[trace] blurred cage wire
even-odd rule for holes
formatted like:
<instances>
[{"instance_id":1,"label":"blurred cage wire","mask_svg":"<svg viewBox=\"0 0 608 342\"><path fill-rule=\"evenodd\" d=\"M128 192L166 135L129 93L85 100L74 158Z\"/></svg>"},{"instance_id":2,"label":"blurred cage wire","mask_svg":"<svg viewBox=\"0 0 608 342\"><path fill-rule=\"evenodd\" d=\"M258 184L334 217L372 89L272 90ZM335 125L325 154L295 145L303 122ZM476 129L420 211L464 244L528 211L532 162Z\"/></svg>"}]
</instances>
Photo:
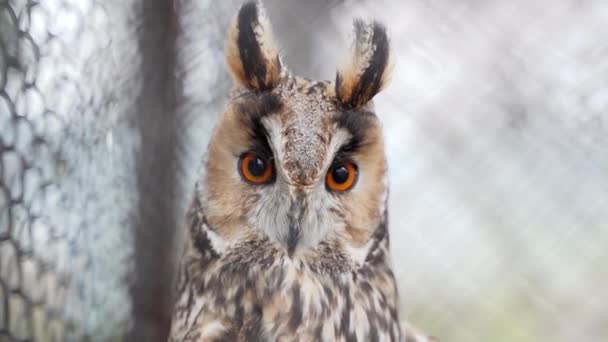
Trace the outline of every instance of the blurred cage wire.
<instances>
[{"instance_id":1,"label":"blurred cage wire","mask_svg":"<svg viewBox=\"0 0 608 342\"><path fill-rule=\"evenodd\" d=\"M375 101L384 124L391 179L391 247L405 317L445 341L608 341L608 130L608 4L604 1L519 1L505 2L412 0L408 1L294 1L266 0L266 5L286 64L295 72L311 78L332 79L353 17L374 17L384 22L391 32L395 66L391 84ZM171 281L181 244L181 219L195 179L198 163L231 82L223 67L223 36L241 1L181 0L0 0L0 341L163 341L167 334L171 304Z\"/></svg>"}]
</instances>

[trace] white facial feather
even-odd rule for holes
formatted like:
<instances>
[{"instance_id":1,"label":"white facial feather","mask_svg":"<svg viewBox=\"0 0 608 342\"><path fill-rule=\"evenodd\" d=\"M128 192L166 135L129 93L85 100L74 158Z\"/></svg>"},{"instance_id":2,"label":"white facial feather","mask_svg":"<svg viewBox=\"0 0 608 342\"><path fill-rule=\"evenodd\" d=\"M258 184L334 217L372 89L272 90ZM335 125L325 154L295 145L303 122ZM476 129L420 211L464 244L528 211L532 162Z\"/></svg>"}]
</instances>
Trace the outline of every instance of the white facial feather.
<instances>
[{"instance_id":1,"label":"white facial feather","mask_svg":"<svg viewBox=\"0 0 608 342\"><path fill-rule=\"evenodd\" d=\"M284 155L284 147L285 143L280 122L276 118L268 117L263 119L263 123L269 134L269 143L273 152L277 178L274 184L258 188L259 200L249 219L250 224L263 232L271 239L280 244L284 245L287 238L289 222L289 216L293 201L303 200L307 203L306 208L299 222L301 230L296 252L305 250L314 247L331 232L336 232L344 229L344 221L332 213L330 209L340 209L341 203L326 190L324 177L340 147L350 139L350 134L342 129L336 129L329 143L325 160L321 173L323 176L316 180L313 184L306 186L295 184L289 179L287 174L281 167ZM360 248L353 249L357 259L365 258L364 251ZM296 188L304 194L304 198L296 198ZM315 145L308 148L315 149Z\"/></svg>"}]
</instances>

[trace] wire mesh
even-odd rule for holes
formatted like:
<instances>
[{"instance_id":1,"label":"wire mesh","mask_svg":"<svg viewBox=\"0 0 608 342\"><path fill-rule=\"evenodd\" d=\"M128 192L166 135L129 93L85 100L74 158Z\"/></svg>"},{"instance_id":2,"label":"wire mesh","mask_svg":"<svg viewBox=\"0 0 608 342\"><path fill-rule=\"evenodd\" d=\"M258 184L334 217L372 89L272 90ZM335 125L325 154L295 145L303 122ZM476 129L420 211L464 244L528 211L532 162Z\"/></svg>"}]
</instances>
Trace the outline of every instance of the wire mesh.
<instances>
[{"instance_id":1,"label":"wire mesh","mask_svg":"<svg viewBox=\"0 0 608 342\"><path fill-rule=\"evenodd\" d=\"M126 329L130 310L126 283L132 263L131 233L128 229L135 201L132 155L137 142L137 134L128 123L131 104L126 96L137 90L136 78L129 79L130 87L120 85L132 74L127 63L117 64L118 58L137 58L130 49L121 49L121 30L112 31L110 25L126 28L132 11L118 3L91 1L1 1L0 6L0 159L0 341L69 341L86 339L94 335L104 340Z\"/></svg>"}]
</instances>

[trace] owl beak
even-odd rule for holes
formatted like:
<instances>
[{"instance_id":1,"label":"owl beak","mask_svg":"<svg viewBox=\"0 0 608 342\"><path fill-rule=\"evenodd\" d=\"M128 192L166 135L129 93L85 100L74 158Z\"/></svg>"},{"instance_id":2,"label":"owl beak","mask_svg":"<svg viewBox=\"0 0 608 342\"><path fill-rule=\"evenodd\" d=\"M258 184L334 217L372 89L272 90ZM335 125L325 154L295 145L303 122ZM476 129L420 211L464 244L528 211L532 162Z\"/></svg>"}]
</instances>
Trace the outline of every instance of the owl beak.
<instances>
[{"instance_id":1,"label":"owl beak","mask_svg":"<svg viewBox=\"0 0 608 342\"><path fill-rule=\"evenodd\" d=\"M287 251L289 256L292 256L300 239L301 235L301 228L300 221L303 215L304 209L303 202L303 198L304 194L300 192L297 192L291 202L288 218L288 223L286 239Z\"/></svg>"},{"instance_id":2,"label":"owl beak","mask_svg":"<svg viewBox=\"0 0 608 342\"><path fill-rule=\"evenodd\" d=\"M287 242L287 247L288 255L291 257L299 240L300 236L300 226L298 222L290 222L289 225L288 229Z\"/></svg>"}]
</instances>

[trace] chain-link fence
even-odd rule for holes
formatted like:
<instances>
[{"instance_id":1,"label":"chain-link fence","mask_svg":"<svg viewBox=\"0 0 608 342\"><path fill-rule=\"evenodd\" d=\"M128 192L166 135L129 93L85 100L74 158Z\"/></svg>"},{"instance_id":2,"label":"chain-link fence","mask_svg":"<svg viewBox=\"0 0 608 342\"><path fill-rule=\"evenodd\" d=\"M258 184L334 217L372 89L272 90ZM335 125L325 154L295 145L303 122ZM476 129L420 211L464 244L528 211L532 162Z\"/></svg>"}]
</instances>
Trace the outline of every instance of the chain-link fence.
<instances>
[{"instance_id":1,"label":"chain-link fence","mask_svg":"<svg viewBox=\"0 0 608 342\"><path fill-rule=\"evenodd\" d=\"M603 341L608 339L608 157L608 6L605 1L515 1L507 3L473 1L265 1L286 65L307 77L333 78L353 16L375 17L385 22L391 33L396 68L389 88L377 97L376 107L384 123L391 178L391 241L404 312L411 321L447 341ZM231 82L223 68L223 42L226 29L240 1L182 0L0 0L0 341L164 340L169 319L171 278L180 241L180 226L199 160Z\"/></svg>"},{"instance_id":2,"label":"chain-link fence","mask_svg":"<svg viewBox=\"0 0 608 342\"><path fill-rule=\"evenodd\" d=\"M142 58L127 42L135 32L133 10L117 1L0 1L1 68L0 90L0 341L57 341L80 340L93 336L108 339L126 329L131 310L127 284L133 268L133 239L130 231L137 201L135 193L134 155L140 136L133 126L135 104L131 98L138 96L140 84L137 74L138 60Z\"/></svg>"}]
</instances>

